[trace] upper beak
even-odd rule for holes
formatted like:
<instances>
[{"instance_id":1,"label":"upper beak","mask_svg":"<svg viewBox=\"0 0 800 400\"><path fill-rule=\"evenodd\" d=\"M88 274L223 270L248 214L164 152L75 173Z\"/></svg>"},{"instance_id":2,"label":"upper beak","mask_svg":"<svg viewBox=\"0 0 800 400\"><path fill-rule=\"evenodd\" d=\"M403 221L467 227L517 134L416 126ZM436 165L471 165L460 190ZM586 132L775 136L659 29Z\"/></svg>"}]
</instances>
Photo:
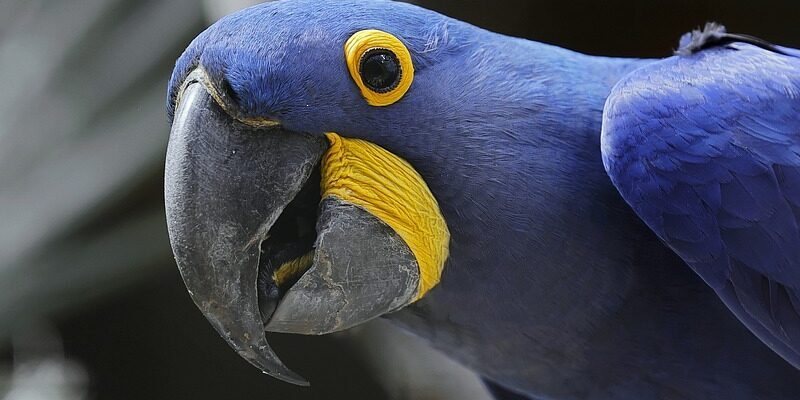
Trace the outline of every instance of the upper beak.
<instances>
[{"instance_id":1,"label":"upper beak","mask_svg":"<svg viewBox=\"0 0 800 400\"><path fill-rule=\"evenodd\" d=\"M283 365L267 343L258 306L256 286L261 243L281 212L300 190L326 147L322 140L307 135L295 134L276 129L265 132L254 130L231 119L214 101L201 83L188 83L183 91L174 119L168 147L165 174L165 199L168 228L172 246L180 271L194 301L215 328L241 356L265 372L292 383L307 385L306 381Z\"/></svg>"},{"instance_id":2,"label":"upper beak","mask_svg":"<svg viewBox=\"0 0 800 400\"><path fill-rule=\"evenodd\" d=\"M165 200L169 236L179 269L194 302L218 332L241 356L266 373L291 383L308 386L307 381L284 366L267 343L264 330L295 333L318 334L344 329L401 307L413 301L419 286L419 267L413 253L395 231L365 210L334 197L319 198L319 161L328 147L324 137L288 131L279 126L256 128L238 121L216 103L209 81L194 73L187 80L179 97L168 146L165 174ZM277 282L275 273L283 265L302 259L302 254L313 263L298 268L285 282Z\"/></svg>"}]
</instances>

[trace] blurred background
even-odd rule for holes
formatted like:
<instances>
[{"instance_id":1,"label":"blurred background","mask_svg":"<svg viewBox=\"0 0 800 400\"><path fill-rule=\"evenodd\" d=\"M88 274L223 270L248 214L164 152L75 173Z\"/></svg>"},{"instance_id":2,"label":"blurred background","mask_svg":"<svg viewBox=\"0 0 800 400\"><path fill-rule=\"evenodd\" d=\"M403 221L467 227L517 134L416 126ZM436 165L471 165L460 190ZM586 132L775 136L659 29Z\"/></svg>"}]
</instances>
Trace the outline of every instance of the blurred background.
<instances>
[{"instance_id":1,"label":"blurred background","mask_svg":"<svg viewBox=\"0 0 800 400\"><path fill-rule=\"evenodd\" d=\"M256 2L245 0L0 0L0 285L0 399L208 399L231 398L290 399L489 399L479 379L413 338L380 321L344 333L322 337L271 336L276 351L287 364L313 382L312 389L293 387L261 374L231 351L191 303L171 256L163 214L162 167L169 130L164 111L166 83L175 59L194 36L220 16ZM681 34L710 20L726 24L730 31L752 34L783 45L800 47L800 1L688 0L466 1L429 0L416 3L491 30L550 43L597 55L656 57L669 56Z\"/></svg>"}]
</instances>

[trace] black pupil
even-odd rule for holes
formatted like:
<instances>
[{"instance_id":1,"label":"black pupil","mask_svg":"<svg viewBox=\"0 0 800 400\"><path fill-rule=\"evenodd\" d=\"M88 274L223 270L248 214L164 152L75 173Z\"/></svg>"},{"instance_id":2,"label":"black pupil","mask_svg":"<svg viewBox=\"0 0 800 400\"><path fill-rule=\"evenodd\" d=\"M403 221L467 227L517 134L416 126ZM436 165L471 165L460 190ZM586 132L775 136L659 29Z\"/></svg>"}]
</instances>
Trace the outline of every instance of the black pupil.
<instances>
[{"instance_id":1,"label":"black pupil","mask_svg":"<svg viewBox=\"0 0 800 400\"><path fill-rule=\"evenodd\" d=\"M401 68L398 60L394 53L386 49L373 49L365 53L361 60L360 67L360 73L365 85L372 90L381 93L387 92L392 90L399 84L401 73Z\"/></svg>"}]
</instances>

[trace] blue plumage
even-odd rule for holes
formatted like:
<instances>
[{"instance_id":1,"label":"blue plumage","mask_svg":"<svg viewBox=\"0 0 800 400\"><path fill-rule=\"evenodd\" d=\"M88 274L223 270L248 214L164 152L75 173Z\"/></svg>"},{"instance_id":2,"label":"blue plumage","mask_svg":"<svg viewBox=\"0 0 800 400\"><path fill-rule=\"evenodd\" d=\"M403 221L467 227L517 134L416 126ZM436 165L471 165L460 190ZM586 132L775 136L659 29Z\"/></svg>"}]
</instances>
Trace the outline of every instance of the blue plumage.
<instances>
[{"instance_id":1,"label":"blue plumage","mask_svg":"<svg viewBox=\"0 0 800 400\"><path fill-rule=\"evenodd\" d=\"M740 42L650 64L627 76L616 86L607 103L604 118L602 144L604 163L612 180L626 200L651 228L714 289L741 320L772 348L796 366L800 364L800 200L800 59Z\"/></svg>"},{"instance_id":2,"label":"blue plumage","mask_svg":"<svg viewBox=\"0 0 800 400\"><path fill-rule=\"evenodd\" d=\"M414 6L397 2L296 0L263 4L224 18L195 39L177 63L170 85L170 114L181 80L199 64L215 79L226 82L246 115L278 119L289 130L319 134L326 131L367 139L408 160L419 171L437 198L451 232L450 256L441 284L417 303L389 317L494 382L538 398L586 400L633 399L797 399L800 392L800 373L752 337L710 290L675 254L661 243L624 202L603 169L600 144L601 116L607 95L622 76L637 70L619 85L607 108L605 160L622 194L659 235L681 241L676 249L697 271L700 264L714 274L700 274L718 291L725 281L716 277L731 267L719 262L724 242L764 242L768 253L741 248L736 257L761 266L791 253L792 222L784 217L798 210L798 203L778 209L775 199L798 199L796 164L774 160L792 160L787 125L778 122L798 111L789 104L769 103L793 79L794 61L768 56L787 67L754 84L744 77L760 64L726 65L726 50L708 49L695 55L658 62L586 56L552 46L495 34ZM416 71L413 85L403 99L388 107L369 107L348 75L342 45L354 31L377 28L399 37L411 51ZM738 91L764 108L733 100L725 90L705 91L703 84L716 80L731 94ZM749 271L764 273L764 269L733 268L741 285L762 285ZM774 282L785 286L797 273L788 266L774 271ZM763 126L736 146L725 137ZM737 44L741 57L753 59L765 52ZM714 226L726 226L725 237L710 237ZM710 206L725 212L715 219L703 213ZM642 206L643 200L660 192L668 196ZM624 97L620 93L633 86L641 96ZM775 309L776 320L789 320L783 308ZM741 302L743 307L761 303L754 297ZM764 152L762 160L750 157L756 148ZM639 152L648 152L648 163L640 163ZM703 59L708 71L695 69Z\"/></svg>"}]
</instances>

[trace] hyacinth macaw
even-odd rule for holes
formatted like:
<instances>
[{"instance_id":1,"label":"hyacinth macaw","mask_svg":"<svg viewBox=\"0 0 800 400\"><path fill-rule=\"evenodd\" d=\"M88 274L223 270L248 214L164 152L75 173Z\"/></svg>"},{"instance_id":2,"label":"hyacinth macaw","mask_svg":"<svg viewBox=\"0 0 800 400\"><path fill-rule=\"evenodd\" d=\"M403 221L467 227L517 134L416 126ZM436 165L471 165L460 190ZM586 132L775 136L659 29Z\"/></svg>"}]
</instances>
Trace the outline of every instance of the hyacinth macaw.
<instances>
[{"instance_id":1,"label":"hyacinth macaw","mask_svg":"<svg viewBox=\"0 0 800 400\"><path fill-rule=\"evenodd\" d=\"M178 60L169 85L168 113L173 125L167 155L165 190L168 226L175 256L192 298L218 332L244 359L277 378L304 385L306 381L283 365L267 344L264 331L323 335L384 315L499 386L533 399L800 399L800 234L800 53L749 37L727 34L717 25L685 37L678 54L662 61L592 57L548 45L492 33L415 6L398 2L290 0L259 5L225 17L197 37Z\"/></svg>"}]
</instances>

